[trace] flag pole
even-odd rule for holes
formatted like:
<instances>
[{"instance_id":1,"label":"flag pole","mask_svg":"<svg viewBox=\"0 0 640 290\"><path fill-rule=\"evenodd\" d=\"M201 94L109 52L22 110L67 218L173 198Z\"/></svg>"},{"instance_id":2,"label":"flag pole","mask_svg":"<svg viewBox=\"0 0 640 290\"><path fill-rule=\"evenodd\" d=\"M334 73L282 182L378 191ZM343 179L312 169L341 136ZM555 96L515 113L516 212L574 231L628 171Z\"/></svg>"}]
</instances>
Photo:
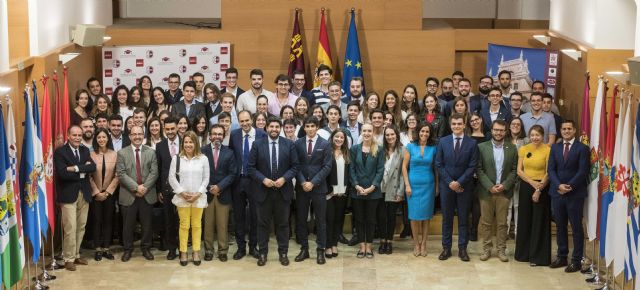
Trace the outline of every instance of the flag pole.
<instances>
[{"instance_id":1,"label":"flag pole","mask_svg":"<svg viewBox=\"0 0 640 290\"><path fill-rule=\"evenodd\" d=\"M43 271L40 277L43 281L47 281L54 280L57 278L55 275L50 275L46 269L46 261L44 252L44 246L42 252L41 250L42 258L42 269ZM42 235L40 236L41 244L44 244L44 241ZM55 259L53 259L54 261L55 263ZM52 241L54 240L52 239L51 239Z\"/></svg>"},{"instance_id":2,"label":"flag pole","mask_svg":"<svg viewBox=\"0 0 640 290\"><path fill-rule=\"evenodd\" d=\"M596 240L594 240L592 244L592 253L593 251L592 258L588 260L590 260L590 265L588 265L585 269L581 270L581 273L590 278L593 278L595 274L596 275L597 275L597 271L594 266L594 258L598 255L596 252ZM585 244L589 242L585 241ZM587 257L583 257L584 260Z\"/></svg>"},{"instance_id":3,"label":"flag pole","mask_svg":"<svg viewBox=\"0 0 640 290\"><path fill-rule=\"evenodd\" d=\"M25 245L25 262L27 266L27 278L28 286L27 286L29 290L32 289L31 282L31 276L30 278L31 272L30 265L31 263L27 257L29 252L27 248L27 245L30 245L30 243L24 243ZM24 290L24 287L23 288Z\"/></svg>"},{"instance_id":4,"label":"flag pole","mask_svg":"<svg viewBox=\"0 0 640 290\"><path fill-rule=\"evenodd\" d=\"M595 270L595 274L592 278L586 279L586 282L591 286L595 288L602 289L606 289L606 279L601 279L599 272L599 267L601 258L599 254L597 256L597 260L596 265L598 266ZM605 277L608 277L608 268L606 268L607 272L606 271ZM595 246L595 241L594 244ZM601 287L603 288L598 288Z\"/></svg>"}]
</instances>

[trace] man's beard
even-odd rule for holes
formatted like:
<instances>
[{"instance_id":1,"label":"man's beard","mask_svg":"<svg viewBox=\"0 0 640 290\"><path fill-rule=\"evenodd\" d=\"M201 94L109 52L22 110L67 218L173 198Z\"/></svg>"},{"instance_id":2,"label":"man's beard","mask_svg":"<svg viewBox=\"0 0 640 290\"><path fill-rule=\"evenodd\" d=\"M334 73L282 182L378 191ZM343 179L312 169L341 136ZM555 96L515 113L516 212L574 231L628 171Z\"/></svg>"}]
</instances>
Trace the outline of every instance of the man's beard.
<instances>
[{"instance_id":1,"label":"man's beard","mask_svg":"<svg viewBox=\"0 0 640 290\"><path fill-rule=\"evenodd\" d=\"M92 140L93 136L92 132L91 134L83 134L83 139L84 141L88 141Z\"/></svg>"},{"instance_id":2,"label":"man's beard","mask_svg":"<svg viewBox=\"0 0 640 290\"><path fill-rule=\"evenodd\" d=\"M489 91L490 93L490 88L488 87L480 87L479 90L482 95L488 95Z\"/></svg>"}]
</instances>

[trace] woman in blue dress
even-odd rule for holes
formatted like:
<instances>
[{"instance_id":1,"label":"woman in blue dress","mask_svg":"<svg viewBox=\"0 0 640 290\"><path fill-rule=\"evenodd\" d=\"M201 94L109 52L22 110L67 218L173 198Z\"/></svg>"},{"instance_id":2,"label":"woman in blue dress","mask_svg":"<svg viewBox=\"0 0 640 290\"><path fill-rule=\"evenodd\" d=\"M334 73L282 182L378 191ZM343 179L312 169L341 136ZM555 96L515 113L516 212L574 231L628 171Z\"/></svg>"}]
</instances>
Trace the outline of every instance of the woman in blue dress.
<instances>
[{"instance_id":1,"label":"woman in blue dress","mask_svg":"<svg viewBox=\"0 0 640 290\"><path fill-rule=\"evenodd\" d=\"M436 152L435 134L432 134L432 128L430 124L421 124L415 129L418 133L417 140L407 145L404 153L403 172L408 208L408 215L411 222L411 228L413 233L414 247L414 256L427 256L427 245L429 222L433 216L434 209L435 191L437 187L437 180L434 170L432 166Z\"/></svg>"}]
</instances>

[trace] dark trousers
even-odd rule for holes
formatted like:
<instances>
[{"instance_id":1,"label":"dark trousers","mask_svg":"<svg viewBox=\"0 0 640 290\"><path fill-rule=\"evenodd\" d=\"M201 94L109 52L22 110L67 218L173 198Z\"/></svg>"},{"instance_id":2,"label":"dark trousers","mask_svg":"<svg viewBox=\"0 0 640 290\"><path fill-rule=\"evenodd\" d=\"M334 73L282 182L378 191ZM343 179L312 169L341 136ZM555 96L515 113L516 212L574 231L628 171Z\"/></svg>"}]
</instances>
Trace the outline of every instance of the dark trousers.
<instances>
[{"instance_id":1,"label":"dark trousers","mask_svg":"<svg viewBox=\"0 0 640 290\"><path fill-rule=\"evenodd\" d=\"M306 222L310 207L310 202L313 207L313 211L315 216L316 232L316 238L317 250L324 250L326 247L327 234L326 215L327 202L326 198L326 194L305 192L303 190L299 190L296 194L296 220L298 221L296 224L296 239L300 244L302 249L309 250L308 239L308 227Z\"/></svg>"},{"instance_id":2,"label":"dark trousers","mask_svg":"<svg viewBox=\"0 0 640 290\"><path fill-rule=\"evenodd\" d=\"M345 211L348 199L347 196L334 196L327 201L326 211L327 235L327 242L326 247L337 247L338 240L343 228L343 224L345 219Z\"/></svg>"},{"instance_id":3,"label":"dark trousers","mask_svg":"<svg viewBox=\"0 0 640 290\"><path fill-rule=\"evenodd\" d=\"M142 227L141 249L149 249L152 244L152 205L148 204L144 198L136 197L133 203L129 206L121 206L123 214L123 247L125 251L129 251L133 250L133 236L137 220L139 220Z\"/></svg>"},{"instance_id":4,"label":"dark trousers","mask_svg":"<svg viewBox=\"0 0 640 290\"><path fill-rule=\"evenodd\" d=\"M352 198L353 212L355 219L358 242L361 243L372 243L373 241L376 223L378 202L381 200L379 199L370 199Z\"/></svg>"},{"instance_id":5,"label":"dark trousers","mask_svg":"<svg viewBox=\"0 0 640 290\"><path fill-rule=\"evenodd\" d=\"M378 212L378 229L380 238L387 240L392 240L395 232L396 220L396 213L398 208L401 204L401 202L385 201L379 203Z\"/></svg>"},{"instance_id":6,"label":"dark trousers","mask_svg":"<svg viewBox=\"0 0 640 290\"><path fill-rule=\"evenodd\" d=\"M443 215L442 230L442 245L444 249L450 249L452 245L453 224L455 212L457 211L458 218L458 249L466 249L468 242L468 220L469 212L472 202L472 188L467 188L461 194L453 191L446 185L440 186L441 206Z\"/></svg>"},{"instance_id":7,"label":"dark trousers","mask_svg":"<svg viewBox=\"0 0 640 290\"><path fill-rule=\"evenodd\" d=\"M232 206L235 225L235 236L238 249L245 249L247 244L245 238L247 232L246 225L247 217L249 220L249 249L255 249L257 245L257 225L258 221L256 208L257 209L256 203L251 194L252 187L250 183L254 182L249 178L241 176L234 186L235 190L232 196ZM248 216L247 213L247 204L248 206Z\"/></svg>"},{"instance_id":8,"label":"dark trousers","mask_svg":"<svg viewBox=\"0 0 640 290\"><path fill-rule=\"evenodd\" d=\"M94 200L90 205L90 211L93 216L93 240L95 248L109 248L112 240L113 226L113 219L115 211L115 199L112 194L103 201Z\"/></svg>"},{"instance_id":9,"label":"dark trousers","mask_svg":"<svg viewBox=\"0 0 640 290\"><path fill-rule=\"evenodd\" d=\"M551 202L554 213L557 233L557 247L558 245L557 257L560 258L566 259L569 251L568 246L567 222L571 224L573 240L573 250L571 260L572 263L579 263L583 257L584 243L584 235L582 223L584 202L585 198L582 196L578 196L578 192L569 192L569 194L552 197Z\"/></svg>"},{"instance_id":10,"label":"dark trousers","mask_svg":"<svg viewBox=\"0 0 640 290\"><path fill-rule=\"evenodd\" d=\"M175 205L171 201L174 195L165 192L163 195L164 199L163 204L164 208L165 226L164 239L165 247L167 250L175 252L178 247L178 237L179 219Z\"/></svg>"},{"instance_id":11,"label":"dark trousers","mask_svg":"<svg viewBox=\"0 0 640 290\"><path fill-rule=\"evenodd\" d=\"M271 225L273 221L275 228L279 254L288 254L289 232L289 225L288 221L290 205L290 201L285 200L281 192L269 189L267 192L265 200L257 203L258 226L257 227L258 249L261 254L267 255L269 238L271 231Z\"/></svg>"},{"instance_id":12,"label":"dark trousers","mask_svg":"<svg viewBox=\"0 0 640 290\"><path fill-rule=\"evenodd\" d=\"M539 200L536 204L531 200L535 189L525 182L521 182L519 194L518 231L516 238L515 254L514 255L515 260L522 262L529 262L541 266L545 266L550 264L551 256L551 232L550 209L550 198L548 194L548 188L543 189Z\"/></svg>"},{"instance_id":13,"label":"dark trousers","mask_svg":"<svg viewBox=\"0 0 640 290\"><path fill-rule=\"evenodd\" d=\"M469 227L469 233L477 236L478 228L480 220L481 212L481 210L479 198L478 194L474 191L472 194L471 213L471 223ZM476 186L480 186L477 183L476 181Z\"/></svg>"}]
</instances>

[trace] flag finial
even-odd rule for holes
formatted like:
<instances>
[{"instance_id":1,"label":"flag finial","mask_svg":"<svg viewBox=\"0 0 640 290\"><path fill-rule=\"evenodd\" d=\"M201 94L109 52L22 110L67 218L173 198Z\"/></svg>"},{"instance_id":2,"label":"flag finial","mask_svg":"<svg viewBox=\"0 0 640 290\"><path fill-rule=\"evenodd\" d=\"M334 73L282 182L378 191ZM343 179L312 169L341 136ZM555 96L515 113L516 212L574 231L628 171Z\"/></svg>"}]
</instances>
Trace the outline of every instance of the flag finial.
<instances>
[{"instance_id":1,"label":"flag finial","mask_svg":"<svg viewBox=\"0 0 640 290\"><path fill-rule=\"evenodd\" d=\"M351 12L355 12L355 8L353 6L351 9Z\"/></svg>"},{"instance_id":2,"label":"flag finial","mask_svg":"<svg viewBox=\"0 0 640 290\"><path fill-rule=\"evenodd\" d=\"M323 12L325 12L325 7L321 7L321 12L325 13Z\"/></svg>"}]
</instances>

